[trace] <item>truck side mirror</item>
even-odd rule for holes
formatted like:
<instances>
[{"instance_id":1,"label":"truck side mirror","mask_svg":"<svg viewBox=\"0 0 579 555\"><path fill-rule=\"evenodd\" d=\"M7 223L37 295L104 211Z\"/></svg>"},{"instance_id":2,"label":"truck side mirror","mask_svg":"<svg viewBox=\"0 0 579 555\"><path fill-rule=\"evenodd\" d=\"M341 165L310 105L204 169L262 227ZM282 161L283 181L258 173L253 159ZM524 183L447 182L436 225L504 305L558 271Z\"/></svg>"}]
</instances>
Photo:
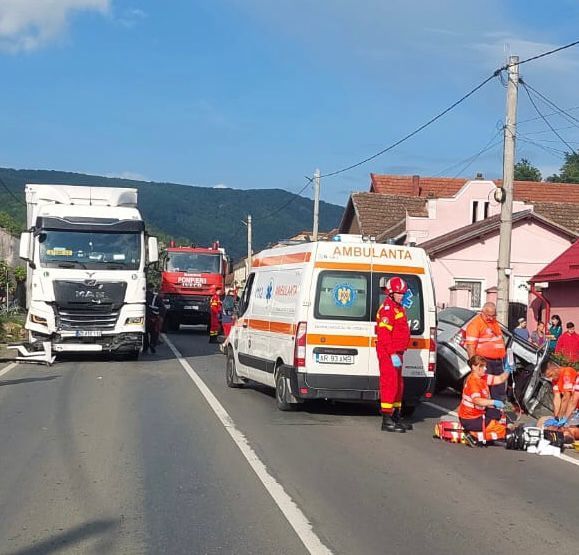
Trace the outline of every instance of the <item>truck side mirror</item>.
<instances>
[{"instance_id":1,"label":"truck side mirror","mask_svg":"<svg viewBox=\"0 0 579 555\"><path fill-rule=\"evenodd\" d=\"M28 262L32 261L32 254L31 250L32 244L32 232L23 232L20 237L19 250L19 257L24 260Z\"/></svg>"},{"instance_id":2,"label":"truck side mirror","mask_svg":"<svg viewBox=\"0 0 579 555\"><path fill-rule=\"evenodd\" d=\"M158 241L156 237L148 237L148 263L152 264L159 260L158 249Z\"/></svg>"}]
</instances>

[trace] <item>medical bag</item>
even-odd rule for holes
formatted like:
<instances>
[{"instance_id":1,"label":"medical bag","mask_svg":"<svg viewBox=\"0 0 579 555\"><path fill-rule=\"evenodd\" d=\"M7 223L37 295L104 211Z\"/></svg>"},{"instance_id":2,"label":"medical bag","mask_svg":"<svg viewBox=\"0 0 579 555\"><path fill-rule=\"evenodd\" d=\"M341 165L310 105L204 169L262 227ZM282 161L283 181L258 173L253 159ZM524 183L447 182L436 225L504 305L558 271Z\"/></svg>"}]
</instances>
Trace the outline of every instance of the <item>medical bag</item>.
<instances>
[{"instance_id":1,"label":"medical bag","mask_svg":"<svg viewBox=\"0 0 579 555\"><path fill-rule=\"evenodd\" d=\"M435 424L433 436L434 438L438 438L453 443L464 443L465 439L465 432L460 422L449 420L441 420Z\"/></svg>"},{"instance_id":2,"label":"medical bag","mask_svg":"<svg viewBox=\"0 0 579 555\"><path fill-rule=\"evenodd\" d=\"M537 427L523 426L519 426L507 434L505 448L511 450L520 450L525 451L532 446L537 446L543 437L543 430Z\"/></svg>"},{"instance_id":3,"label":"medical bag","mask_svg":"<svg viewBox=\"0 0 579 555\"><path fill-rule=\"evenodd\" d=\"M564 447L565 441L564 432L557 430L549 430L545 429L543 432L543 436L545 440L549 441L550 444L562 449Z\"/></svg>"}]
</instances>

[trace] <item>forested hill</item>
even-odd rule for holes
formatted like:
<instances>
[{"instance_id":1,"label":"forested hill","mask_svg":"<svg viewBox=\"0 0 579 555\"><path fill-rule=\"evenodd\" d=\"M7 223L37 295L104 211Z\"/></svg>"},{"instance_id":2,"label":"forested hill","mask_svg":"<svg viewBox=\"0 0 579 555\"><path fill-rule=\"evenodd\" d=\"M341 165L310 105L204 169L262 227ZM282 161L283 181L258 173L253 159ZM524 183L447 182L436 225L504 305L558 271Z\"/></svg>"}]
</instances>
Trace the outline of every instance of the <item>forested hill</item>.
<instances>
[{"instance_id":1,"label":"forested hill","mask_svg":"<svg viewBox=\"0 0 579 555\"><path fill-rule=\"evenodd\" d=\"M246 253L246 228L241 221L250 213L254 219L253 236L254 249L259 250L271 243L290 237L300 231L312 228L313 201L280 189L261 189L247 190L207 188L167 183L148 182L57 171L37 170L17 170L0 168L0 178L16 198L0 186L0 212L7 212L23 225L25 220L25 207L15 199L24 200L24 184L29 183L54 184L70 184L90 186L133 187L139 189L139 206L150 230L178 240L205 246L218 239L234 259ZM327 231L337 226L344 208L328 203L320 202L320 231ZM287 203L286 208L274 214L277 209Z\"/></svg>"}]
</instances>

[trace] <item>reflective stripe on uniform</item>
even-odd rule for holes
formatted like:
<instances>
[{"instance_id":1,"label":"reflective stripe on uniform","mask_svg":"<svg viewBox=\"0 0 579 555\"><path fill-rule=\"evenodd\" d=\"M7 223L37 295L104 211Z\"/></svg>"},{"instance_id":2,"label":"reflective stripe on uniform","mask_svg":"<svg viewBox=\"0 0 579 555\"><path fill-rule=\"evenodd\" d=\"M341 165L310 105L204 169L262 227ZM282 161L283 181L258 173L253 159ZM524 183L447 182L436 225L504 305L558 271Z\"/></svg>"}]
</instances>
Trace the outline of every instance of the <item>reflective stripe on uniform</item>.
<instances>
[{"instance_id":1,"label":"reflective stripe on uniform","mask_svg":"<svg viewBox=\"0 0 579 555\"><path fill-rule=\"evenodd\" d=\"M378 327L382 327L387 329L390 331L394 330L393 329L393 326L390 324L383 322L379 322L378 325Z\"/></svg>"},{"instance_id":2,"label":"reflective stripe on uniform","mask_svg":"<svg viewBox=\"0 0 579 555\"><path fill-rule=\"evenodd\" d=\"M388 403L382 402L381 404L381 408L384 409L394 408L394 404L392 403Z\"/></svg>"},{"instance_id":3,"label":"reflective stripe on uniform","mask_svg":"<svg viewBox=\"0 0 579 555\"><path fill-rule=\"evenodd\" d=\"M404 317L404 313L403 312L399 312L395 314L395 319L398 319Z\"/></svg>"}]
</instances>

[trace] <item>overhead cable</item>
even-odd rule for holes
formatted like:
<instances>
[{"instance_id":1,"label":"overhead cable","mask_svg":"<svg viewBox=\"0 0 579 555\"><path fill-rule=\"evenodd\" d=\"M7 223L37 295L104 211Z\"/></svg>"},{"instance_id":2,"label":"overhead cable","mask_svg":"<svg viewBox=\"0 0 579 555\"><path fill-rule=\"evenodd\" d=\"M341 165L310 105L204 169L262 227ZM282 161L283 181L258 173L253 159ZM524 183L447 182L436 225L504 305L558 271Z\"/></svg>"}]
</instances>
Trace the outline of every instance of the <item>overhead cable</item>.
<instances>
[{"instance_id":1,"label":"overhead cable","mask_svg":"<svg viewBox=\"0 0 579 555\"><path fill-rule=\"evenodd\" d=\"M18 203L26 207L26 203L16 196L8 187L4 181L0 177L0 184L7 193Z\"/></svg>"},{"instance_id":2,"label":"overhead cable","mask_svg":"<svg viewBox=\"0 0 579 555\"><path fill-rule=\"evenodd\" d=\"M533 98L529 89L524 81L520 79L520 83L521 83L530 101L534 108L541 117L545 123L551 130L561 141L563 143L575 154L577 154L575 150L557 131L539 109Z\"/></svg>"}]
</instances>

